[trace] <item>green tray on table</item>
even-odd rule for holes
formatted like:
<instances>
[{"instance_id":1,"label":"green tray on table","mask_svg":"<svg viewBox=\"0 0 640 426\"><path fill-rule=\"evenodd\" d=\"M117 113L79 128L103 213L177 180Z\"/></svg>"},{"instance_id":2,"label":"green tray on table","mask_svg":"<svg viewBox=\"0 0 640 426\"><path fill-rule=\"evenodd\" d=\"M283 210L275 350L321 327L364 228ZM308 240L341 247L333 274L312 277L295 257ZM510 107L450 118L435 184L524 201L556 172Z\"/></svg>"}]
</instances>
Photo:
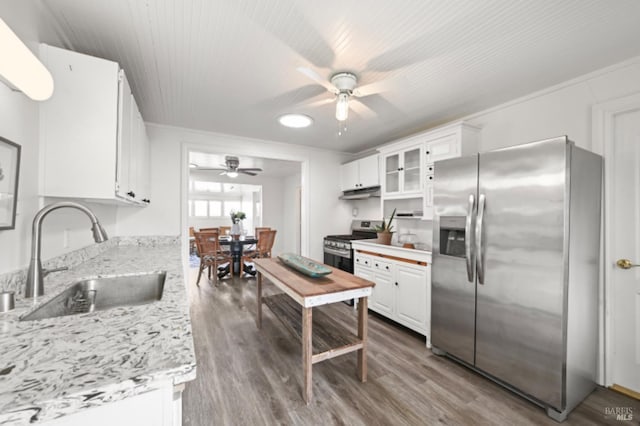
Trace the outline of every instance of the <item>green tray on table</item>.
<instances>
[{"instance_id":1,"label":"green tray on table","mask_svg":"<svg viewBox=\"0 0 640 426\"><path fill-rule=\"evenodd\" d=\"M293 253L284 253L277 256L286 265L310 277L315 278L326 276L332 272L328 266L314 261Z\"/></svg>"}]
</instances>

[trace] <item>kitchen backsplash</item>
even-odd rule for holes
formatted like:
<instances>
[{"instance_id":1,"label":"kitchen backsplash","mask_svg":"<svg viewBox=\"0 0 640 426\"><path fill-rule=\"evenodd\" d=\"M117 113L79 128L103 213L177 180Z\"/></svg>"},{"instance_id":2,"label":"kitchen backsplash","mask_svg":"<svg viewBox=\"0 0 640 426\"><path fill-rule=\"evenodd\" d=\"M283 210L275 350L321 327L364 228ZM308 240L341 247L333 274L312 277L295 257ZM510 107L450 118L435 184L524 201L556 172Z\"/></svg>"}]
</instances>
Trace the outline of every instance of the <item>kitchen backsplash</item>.
<instances>
[{"instance_id":1,"label":"kitchen backsplash","mask_svg":"<svg viewBox=\"0 0 640 426\"><path fill-rule=\"evenodd\" d=\"M432 247L432 228L433 224L432 221L426 221L414 219L406 219L398 218L394 220L394 229L395 231L392 238L392 245L400 245L399 240L400 236L407 233L415 235L416 248L430 251Z\"/></svg>"}]
</instances>

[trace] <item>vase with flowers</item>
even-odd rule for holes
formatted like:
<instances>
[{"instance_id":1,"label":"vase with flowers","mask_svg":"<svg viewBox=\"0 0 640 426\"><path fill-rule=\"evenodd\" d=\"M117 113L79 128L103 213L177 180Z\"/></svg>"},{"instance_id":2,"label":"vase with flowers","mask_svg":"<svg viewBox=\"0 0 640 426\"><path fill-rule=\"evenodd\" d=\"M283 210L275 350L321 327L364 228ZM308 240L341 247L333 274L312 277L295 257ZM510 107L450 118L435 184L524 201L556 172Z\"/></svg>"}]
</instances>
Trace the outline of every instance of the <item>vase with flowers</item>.
<instances>
[{"instance_id":1,"label":"vase with flowers","mask_svg":"<svg viewBox=\"0 0 640 426\"><path fill-rule=\"evenodd\" d=\"M231 228L230 233L234 239L239 239L242 230L241 221L246 218L246 214L240 211L238 212L232 211L230 215L232 223L232 227Z\"/></svg>"}]
</instances>

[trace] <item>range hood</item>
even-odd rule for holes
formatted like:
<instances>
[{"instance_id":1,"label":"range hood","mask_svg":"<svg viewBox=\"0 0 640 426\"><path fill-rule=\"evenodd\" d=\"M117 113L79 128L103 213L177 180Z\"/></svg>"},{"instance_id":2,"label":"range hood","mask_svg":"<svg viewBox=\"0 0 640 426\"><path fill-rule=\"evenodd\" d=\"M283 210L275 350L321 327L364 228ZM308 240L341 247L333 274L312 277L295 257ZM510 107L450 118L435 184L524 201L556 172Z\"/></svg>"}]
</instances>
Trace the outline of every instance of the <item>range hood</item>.
<instances>
[{"instance_id":1,"label":"range hood","mask_svg":"<svg viewBox=\"0 0 640 426\"><path fill-rule=\"evenodd\" d=\"M344 191L343 194L338 199L345 200L353 200L364 199L374 197L380 197L380 186L371 187Z\"/></svg>"}]
</instances>

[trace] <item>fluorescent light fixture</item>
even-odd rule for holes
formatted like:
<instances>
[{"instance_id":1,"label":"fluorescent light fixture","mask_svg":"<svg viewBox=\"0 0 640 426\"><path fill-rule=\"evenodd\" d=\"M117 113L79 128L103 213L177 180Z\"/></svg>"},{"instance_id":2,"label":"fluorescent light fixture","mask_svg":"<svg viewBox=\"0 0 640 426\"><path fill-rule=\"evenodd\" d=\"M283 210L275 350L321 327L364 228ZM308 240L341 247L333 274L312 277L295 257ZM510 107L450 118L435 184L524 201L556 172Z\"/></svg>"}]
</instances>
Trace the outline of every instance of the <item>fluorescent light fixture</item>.
<instances>
[{"instance_id":1,"label":"fluorescent light fixture","mask_svg":"<svg viewBox=\"0 0 640 426\"><path fill-rule=\"evenodd\" d=\"M349 108L349 97L348 93L339 93L337 102L336 107L336 119L339 121L343 121L347 120L348 116Z\"/></svg>"},{"instance_id":2,"label":"fluorescent light fixture","mask_svg":"<svg viewBox=\"0 0 640 426\"><path fill-rule=\"evenodd\" d=\"M235 178L238 177L238 172L232 171L230 171L226 173L227 176L231 178Z\"/></svg>"},{"instance_id":3,"label":"fluorescent light fixture","mask_svg":"<svg viewBox=\"0 0 640 426\"><path fill-rule=\"evenodd\" d=\"M301 114L286 114L279 117L278 120L280 124L286 127L295 128L304 128L309 126L313 123L313 119L307 115Z\"/></svg>"},{"instance_id":4,"label":"fluorescent light fixture","mask_svg":"<svg viewBox=\"0 0 640 426\"><path fill-rule=\"evenodd\" d=\"M50 73L46 68L31 51L17 36L0 17L0 54L3 58L0 62L0 76L9 83L33 100L42 101L50 98L53 93L54 87L53 79Z\"/></svg>"}]
</instances>

